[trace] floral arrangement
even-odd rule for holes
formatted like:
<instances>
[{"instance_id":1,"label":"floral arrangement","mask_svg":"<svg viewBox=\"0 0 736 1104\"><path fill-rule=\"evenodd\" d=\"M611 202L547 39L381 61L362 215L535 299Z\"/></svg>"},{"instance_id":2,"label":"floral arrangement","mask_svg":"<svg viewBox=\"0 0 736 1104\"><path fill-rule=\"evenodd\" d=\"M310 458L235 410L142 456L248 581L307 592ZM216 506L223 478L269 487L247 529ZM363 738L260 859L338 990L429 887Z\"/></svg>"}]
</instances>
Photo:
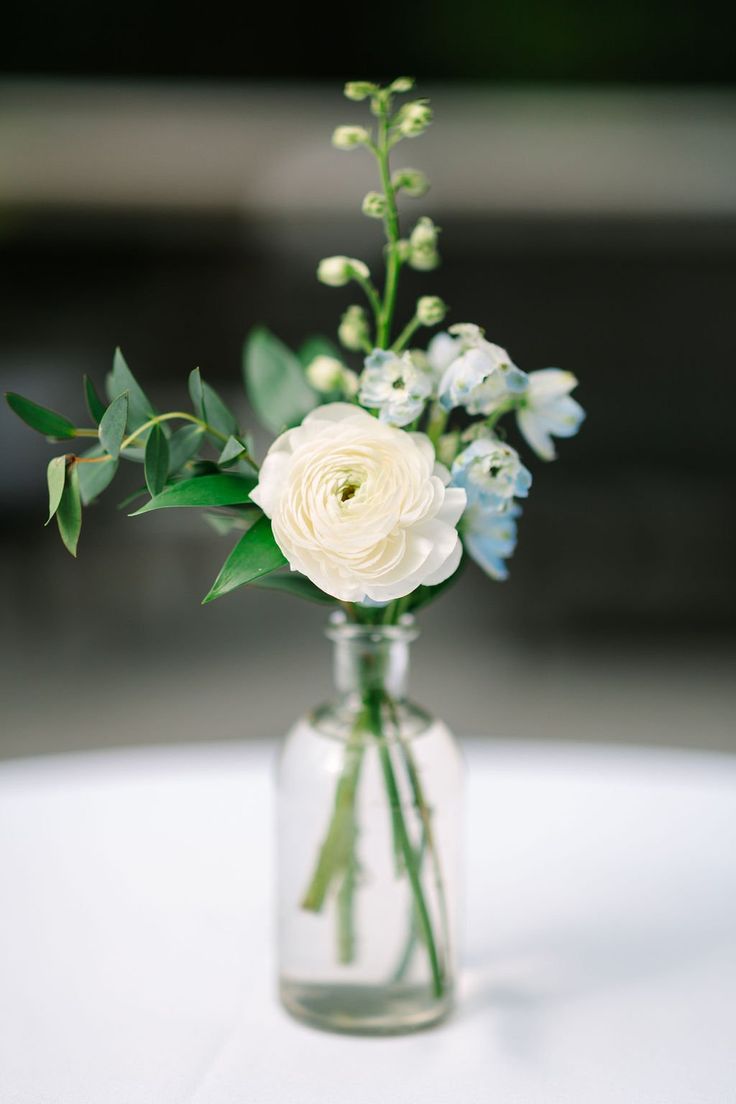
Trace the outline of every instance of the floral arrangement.
<instances>
[{"instance_id":1,"label":"floral arrangement","mask_svg":"<svg viewBox=\"0 0 736 1104\"><path fill-rule=\"evenodd\" d=\"M260 466L237 417L195 367L189 377L190 410L157 412L118 349L103 400L89 378L83 384L92 426L84 427L17 394L6 395L17 416L53 441L91 438L88 450L55 456L48 465L49 522L54 517L66 548L76 556L83 512L112 482L122 460L141 466L143 479L134 516L174 507L198 507L219 532L238 532L238 539L203 601L208 602L247 584L269 587L328 604L340 604L351 621L366 625L392 625L439 595L455 578L468 555L495 581L507 578L507 562L515 547L521 499L528 497L533 477L505 433L504 420L513 418L529 449L545 461L555 458L554 438L576 433L584 413L570 393L577 384L572 374L552 367L526 373L474 323L460 322L437 334L422 348L418 331L440 327L448 312L438 295L421 295L411 318L400 328L395 323L396 290L403 268L429 273L439 265L439 229L428 216L418 217L407 236L401 234L398 201L423 199L430 185L422 171L389 166L394 149L403 141L415 141L432 123L432 109L425 98L397 103L414 86L411 78L399 78L384 88L369 82L348 82L344 93L350 101L368 101L374 125L340 125L331 138L335 148L370 154L377 164L381 188L363 197L362 213L383 225L385 269L381 288L362 259L330 256L318 263L317 278L331 288L356 287L366 302L345 308L336 333L343 352L325 338L310 338L296 354L262 327L251 333L244 351L244 379L252 408L275 438ZM346 861L335 835L351 836L338 801L303 907L318 910ZM420 856L400 824L396 831L439 993L442 986L441 964L417 873ZM384 721L368 686L363 723L380 738ZM426 814L427 804L409 765L416 806ZM395 769L389 757L384 760L389 796ZM345 786L353 768L349 761L339 785Z\"/></svg>"}]
</instances>

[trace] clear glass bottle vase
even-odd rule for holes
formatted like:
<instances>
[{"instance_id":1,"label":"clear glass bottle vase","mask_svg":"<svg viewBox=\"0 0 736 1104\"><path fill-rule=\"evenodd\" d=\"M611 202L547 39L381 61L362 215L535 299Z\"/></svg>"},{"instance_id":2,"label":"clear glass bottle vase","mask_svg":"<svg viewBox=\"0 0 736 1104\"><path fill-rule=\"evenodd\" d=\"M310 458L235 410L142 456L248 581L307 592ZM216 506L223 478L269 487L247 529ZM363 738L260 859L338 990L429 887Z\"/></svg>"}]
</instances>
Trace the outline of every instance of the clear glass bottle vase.
<instances>
[{"instance_id":1,"label":"clear glass bottle vase","mask_svg":"<svg viewBox=\"0 0 736 1104\"><path fill-rule=\"evenodd\" d=\"M456 972L462 772L457 745L448 727L405 699L410 645L418 633L410 616L397 625L368 627L347 622L342 614L334 614L327 632L334 643L337 699L297 722L289 734L279 764L278 805L278 904L280 995L286 1010L299 1019L330 1030L377 1034L402 1032L426 1027L444 1018L452 1006Z\"/></svg>"}]
</instances>

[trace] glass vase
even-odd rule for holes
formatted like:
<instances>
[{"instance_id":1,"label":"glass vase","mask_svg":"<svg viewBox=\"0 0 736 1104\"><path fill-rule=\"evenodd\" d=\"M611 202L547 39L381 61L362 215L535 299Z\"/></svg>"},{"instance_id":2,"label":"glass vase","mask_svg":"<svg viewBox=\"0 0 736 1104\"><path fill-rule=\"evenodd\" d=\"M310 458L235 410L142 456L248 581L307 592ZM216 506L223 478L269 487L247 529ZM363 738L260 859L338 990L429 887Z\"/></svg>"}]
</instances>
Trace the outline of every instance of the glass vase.
<instances>
[{"instance_id":1,"label":"glass vase","mask_svg":"<svg viewBox=\"0 0 736 1104\"><path fill-rule=\"evenodd\" d=\"M387 1034L421 1029L442 1020L452 1007L456 973L462 773L457 745L446 725L406 699L410 644L418 635L412 618L404 617L399 624L371 627L347 622L342 614L333 614L327 632L333 643L337 698L297 722L288 735L278 767L278 927L281 1001L297 1019L331 1030L367 1034Z\"/></svg>"}]
</instances>

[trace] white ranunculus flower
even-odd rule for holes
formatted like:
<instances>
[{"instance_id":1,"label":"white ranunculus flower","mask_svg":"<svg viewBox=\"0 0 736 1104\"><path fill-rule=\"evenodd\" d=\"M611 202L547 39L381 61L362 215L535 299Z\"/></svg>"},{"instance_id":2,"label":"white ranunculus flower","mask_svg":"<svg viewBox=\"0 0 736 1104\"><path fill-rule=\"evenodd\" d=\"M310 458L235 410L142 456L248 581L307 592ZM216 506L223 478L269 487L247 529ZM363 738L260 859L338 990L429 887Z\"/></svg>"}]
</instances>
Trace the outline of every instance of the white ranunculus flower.
<instances>
[{"instance_id":1,"label":"white ranunculus flower","mask_svg":"<svg viewBox=\"0 0 736 1104\"><path fill-rule=\"evenodd\" d=\"M271 447L261 469L259 483L250 496L271 519L274 537L293 570L302 572L322 590L342 601L389 601L411 593L418 585L436 585L450 576L458 566L462 550L456 527L467 501L463 489L447 487L449 472L435 461L434 449L425 434L407 432L385 424L353 405L333 402L311 412L300 426L281 434Z\"/></svg>"}]
</instances>

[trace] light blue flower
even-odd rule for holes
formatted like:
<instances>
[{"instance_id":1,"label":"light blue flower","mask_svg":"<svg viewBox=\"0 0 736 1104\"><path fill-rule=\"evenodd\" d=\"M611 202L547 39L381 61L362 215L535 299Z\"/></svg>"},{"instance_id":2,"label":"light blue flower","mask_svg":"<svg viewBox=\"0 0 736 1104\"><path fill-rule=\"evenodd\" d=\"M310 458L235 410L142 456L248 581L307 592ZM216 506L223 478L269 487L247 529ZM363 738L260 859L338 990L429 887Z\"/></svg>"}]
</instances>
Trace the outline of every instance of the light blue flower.
<instances>
[{"instance_id":1,"label":"light blue flower","mask_svg":"<svg viewBox=\"0 0 736 1104\"><path fill-rule=\"evenodd\" d=\"M522 463L516 450L496 438L488 436L476 439L458 455L451 468L452 484L466 490L469 506L477 505L487 510L498 511L506 508L514 497L526 497L532 482L532 475Z\"/></svg>"},{"instance_id":2,"label":"light blue flower","mask_svg":"<svg viewBox=\"0 0 736 1104\"><path fill-rule=\"evenodd\" d=\"M528 386L523 405L517 412L517 421L520 430L530 446L544 460L553 460L556 454L551 435L565 438L575 434L585 416L584 409L568 394L577 384L577 380L572 373L553 368L549 368L530 373Z\"/></svg>"},{"instance_id":3,"label":"light blue flower","mask_svg":"<svg viewBox=\"0 0 736 1104\"><path fill-rule=\"evenodd\" d=\"M360 378L359 402L362 406L379 409L379 421L399 427L409 424L421 414L432 391L432 376L415 364L408 352L400 356L393 352L376 349L365 360L365 368Z\"/></svg>"},{"instance_id":4,"label":"light blue flower","mask_svg":"<svg viewBox=\"0 0 736 1104\"><path fill-rule=\"evenodd\" d=\"M477 504L469 506L466 510L463 521L463 541L465 548L478 565L492 578L501 581L508 577L508 569L504 561L512 555L515 549L517 537L516 519L521 513L520 507L511 501L501 512L490 511Z\"/></svg>"},{"instance_id":5,"label":"light blue flower","mask_svg":"<svg viewBox=\"0 0 736 1104\"><path fill-rule=\"evenodd\" d=\"M458 406L465 406L469 413L487 416L500 406L510 395L524 393L528 383L528 376L516 366L505 349L485 340L481 330L470 323L451 327L450 334L458 334L459 355L446 367L439 386L439 397L441 405L448 411Z\"/></svg>"}]
</instances>

